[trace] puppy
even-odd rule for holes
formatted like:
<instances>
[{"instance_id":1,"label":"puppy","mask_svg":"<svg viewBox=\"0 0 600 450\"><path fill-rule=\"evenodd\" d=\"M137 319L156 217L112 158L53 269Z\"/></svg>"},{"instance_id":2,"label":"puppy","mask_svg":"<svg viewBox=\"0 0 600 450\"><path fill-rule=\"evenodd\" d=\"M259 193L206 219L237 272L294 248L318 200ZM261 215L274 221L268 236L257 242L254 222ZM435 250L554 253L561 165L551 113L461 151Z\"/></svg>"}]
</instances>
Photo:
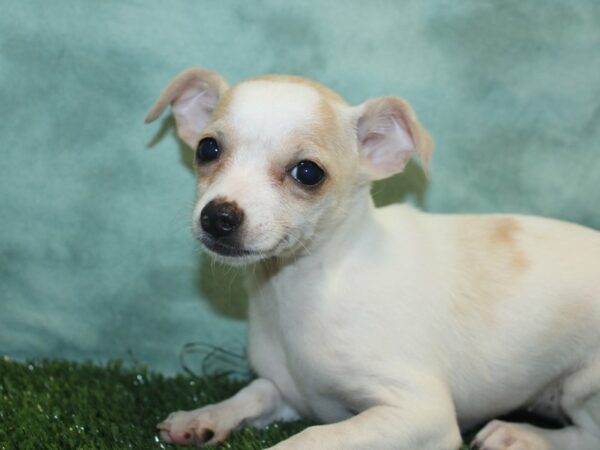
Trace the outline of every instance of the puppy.
<instances>
[{"instance_id":1,"label":"puppy","mask_svg":"<svg viewBox=\"0 0 600 450\"><path fill-rule=\"evenodd\" d=\"M220 75L201 68L184 71L164 90L145 121L152 122L171 104L179 135L196 153L198 200L193 213L193 232L209 254L230 265L249 265L248 356L258 378L229 400L192 411L174 413L158 426L165 442L202 445L223 441L231 431L243 426L263 427L273 422L308 418L324 425L314 426L271 448L278 449L457 450L461 445L461 431L523 406L553 418L569 418L564 429L550 431L526 425L492 421L479 432L474 444L486 450L600 450L600 233L581 226L537 217L498 215L433 215L400 205L375 209L369 193L371 182L401 172L411 155L416 152L427 170L432 141L407 102L397 97L379 97L351 107L329 89L305 78L273 75L250 79L230 88Z\"/></svg>"}]
</instances>

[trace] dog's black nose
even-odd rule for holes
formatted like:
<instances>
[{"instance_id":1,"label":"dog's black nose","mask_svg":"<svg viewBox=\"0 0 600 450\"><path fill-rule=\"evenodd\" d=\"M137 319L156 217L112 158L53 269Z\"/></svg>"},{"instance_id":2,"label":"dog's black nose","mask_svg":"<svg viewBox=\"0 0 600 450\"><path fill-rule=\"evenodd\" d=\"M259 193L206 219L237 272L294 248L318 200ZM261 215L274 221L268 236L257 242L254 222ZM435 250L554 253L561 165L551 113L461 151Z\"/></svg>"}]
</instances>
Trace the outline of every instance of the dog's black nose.
<instances>
[{"instance_id":1,"label":"dog's black nose","mask_svg":"<svg viewBox=\"0 0 600 450\"><path fill-rule=\"evenodd\" d=\"M221 200L212 200L201 210L200 220L202 228L207 233L216 238L224 237L233 233L241 224L243 220L243 211L234 203Z\"/></svg>"}]
</instances>

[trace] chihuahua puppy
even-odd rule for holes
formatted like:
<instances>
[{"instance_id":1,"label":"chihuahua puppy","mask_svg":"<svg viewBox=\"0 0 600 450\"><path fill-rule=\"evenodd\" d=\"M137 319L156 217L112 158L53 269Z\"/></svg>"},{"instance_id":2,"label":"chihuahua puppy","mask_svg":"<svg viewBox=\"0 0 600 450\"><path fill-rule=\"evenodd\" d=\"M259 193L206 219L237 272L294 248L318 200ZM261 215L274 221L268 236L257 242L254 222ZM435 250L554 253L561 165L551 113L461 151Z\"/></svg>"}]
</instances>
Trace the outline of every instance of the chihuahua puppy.
<instances>
[{"instance_id":1,"label":"chihuahua puppy","mask_svg":"<svg viewBox=\"0 0 600 450\"><path fill-rule=\"evenodd\" d=\"M174 79L165 89L145 120L151 123L171 104L179 136L197 153L198 199L193 214L193 233L210 254L229 265L249 265L248 357L258 378L228 400L192 411L173 413L157 427L166 443L205 445L223 441L231 431L243 426L263 427L273 422L307 418L320 423L278 444L273 449L457 450L461 445L461 431L518 408L528 408L546 416L566 420L563 430L547 430L523 424L492 421L478 433L473 444L487 450L600 450L600 233L581 226L537 217L498 215L434 215L401 205L375 209L370 194L370 182L401 172L413 153L418 154L426 171L433 143L407 102L397 97L379 97L352 107L328 88L302 77L271 75L247 80L230 88L220 75L204 69L189 69Z\"/></svg>"}]
</instances>

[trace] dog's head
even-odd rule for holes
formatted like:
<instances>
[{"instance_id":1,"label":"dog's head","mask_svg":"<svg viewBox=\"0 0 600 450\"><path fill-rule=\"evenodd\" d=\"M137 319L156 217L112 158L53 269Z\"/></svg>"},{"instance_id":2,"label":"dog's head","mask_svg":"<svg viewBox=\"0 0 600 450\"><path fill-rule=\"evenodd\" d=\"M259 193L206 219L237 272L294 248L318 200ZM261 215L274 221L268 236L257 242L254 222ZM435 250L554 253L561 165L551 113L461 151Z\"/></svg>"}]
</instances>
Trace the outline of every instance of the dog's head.
<instances>
[{"instance_id":1,"label":"dog's head","mask_svg":"<svg viewBox=\"0 0 600 450\"><path fill-rule=\"evenodd\" d=\"M401 171L413 152L418 152L426 168L432 148L431 138L418 122L414 110L403 100L396 97L378 97L353 107L331 90L307 79L288 76L266 76L248 80L231 87L216 73L203 69L189 69L178 76L167 86L146 118L146 122L154 121L170 103L175 118L179 137L194 150L198 179L198 199L193 215L193 232L209 252L230 264L242 264L306 250L319 238L339 226L359 192L363 193L372 180L384 178Z\"/></svg>"}]
</instances>

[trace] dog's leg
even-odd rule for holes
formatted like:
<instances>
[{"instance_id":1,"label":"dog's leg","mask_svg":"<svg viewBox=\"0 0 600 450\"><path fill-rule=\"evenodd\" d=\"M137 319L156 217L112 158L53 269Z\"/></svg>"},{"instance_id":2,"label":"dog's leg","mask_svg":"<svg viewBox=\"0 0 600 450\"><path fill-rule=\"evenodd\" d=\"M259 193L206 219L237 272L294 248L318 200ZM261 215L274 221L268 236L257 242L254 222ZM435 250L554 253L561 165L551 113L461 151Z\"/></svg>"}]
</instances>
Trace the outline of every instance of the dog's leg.
<instances>
[{"instance_id":1,"label":"dog's leg","mask_svg":"<svg viewBox=\"0 0 600 450\"><path fill-rule=\"evenodd\" d=\"M220 403L206 406L196 410L174 412L164 421L158 425L162 439L169 443L184 445L192 444L196 445L213 444L223 441L229 434L233 430L244 424L257 427L263 427L274 421L283 421L299 419L298 415L283 399L278 389L271 381L259 378L241 390L233 397Z\"/></svg>"},{"instance_id":2,"label":"dog's leg","mask_svg":"<svg viewBox=\"0 0 600 450\"><path fill-rule=\"evenodd\" d=\"M309 427L300 433L274 446L271 450L407 450L458 450L462 443L453 403L448 390L440 384L424 386L402 393L394 399L390 398L383 404L369 408L347 420L332 424Z\"/></svg>"},{"instance_id":3,"label":"dog's leg","mask_svg":"<svg viewBox=\"0 0 600 450\"><path fill-rule=\"evenodd\" d=\"M492 422L479 432L473 445L483 450L600 450L600 359L596 362L575 373L565 380L561 401L563 409L571 418L574 425L560 430L546 430L523 424L514 424L497 421Z\"/></svg>"}]
</instances>

